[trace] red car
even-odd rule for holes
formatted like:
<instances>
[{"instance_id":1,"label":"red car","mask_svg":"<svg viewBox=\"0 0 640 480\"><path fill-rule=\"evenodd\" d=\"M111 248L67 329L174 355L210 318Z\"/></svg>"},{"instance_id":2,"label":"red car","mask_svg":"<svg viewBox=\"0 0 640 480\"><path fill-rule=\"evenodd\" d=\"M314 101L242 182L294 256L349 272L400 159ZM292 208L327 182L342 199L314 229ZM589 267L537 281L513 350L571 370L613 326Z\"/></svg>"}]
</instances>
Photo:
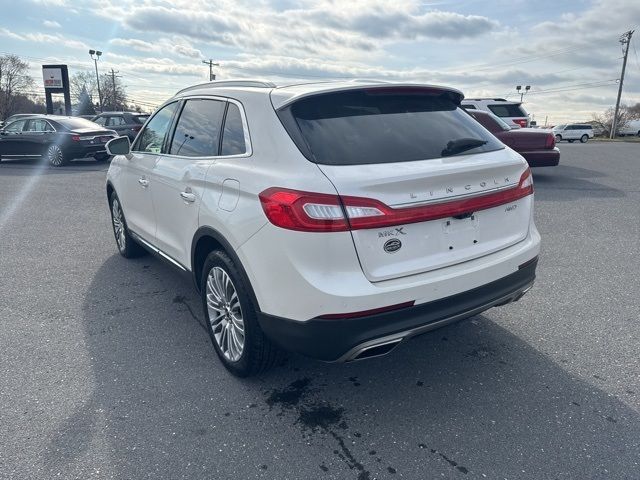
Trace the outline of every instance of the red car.
<instances>
[{"instance_id":1,"label":"red car","mask_svg":"<svg viewBox=\"0 0 640 480\"><path fill-rule=\"evenodd\" d=\"M502 142L523 156L531 167L556 166L559 164L560 152L555 146L555 137L550 131L531 129L512 129L503 121L498 117L487 112L476 110L467 110L468 113Z\"/></svg>"}]
</instances>

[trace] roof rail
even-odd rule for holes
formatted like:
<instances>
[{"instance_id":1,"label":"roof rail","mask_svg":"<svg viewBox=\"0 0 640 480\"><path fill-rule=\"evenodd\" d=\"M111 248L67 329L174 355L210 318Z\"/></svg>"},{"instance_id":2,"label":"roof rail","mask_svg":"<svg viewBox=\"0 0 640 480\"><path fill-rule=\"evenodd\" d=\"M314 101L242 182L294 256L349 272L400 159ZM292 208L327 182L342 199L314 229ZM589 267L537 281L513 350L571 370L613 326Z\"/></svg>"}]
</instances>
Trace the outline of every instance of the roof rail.
<instances>
[{"instance_id":1,"label":"roof rail","mask_svg":"<svg viewBox=\"0 0 640 480\"><path fill-rule=\"evenodd\" d=\"M206 82L185 88L177 92L176 95L193 90L202 88L243 87L270 88L274 88L277 86L272 82L260 80L225 80L221 81L214 81Z\"/></svg>"},{"instance_id":2,"label":"roof rail","mask_svg":"<svg viewBox=\"0 0 640 480\"><path fill-rule=\"evenodd\" d=\"M509 101L503 98L481 97L482 98L480 98L465 98L465 100L474 101L486 100L501 101ZM514 103L516 103L515 100Z\"/></svg>"}]
</instances>

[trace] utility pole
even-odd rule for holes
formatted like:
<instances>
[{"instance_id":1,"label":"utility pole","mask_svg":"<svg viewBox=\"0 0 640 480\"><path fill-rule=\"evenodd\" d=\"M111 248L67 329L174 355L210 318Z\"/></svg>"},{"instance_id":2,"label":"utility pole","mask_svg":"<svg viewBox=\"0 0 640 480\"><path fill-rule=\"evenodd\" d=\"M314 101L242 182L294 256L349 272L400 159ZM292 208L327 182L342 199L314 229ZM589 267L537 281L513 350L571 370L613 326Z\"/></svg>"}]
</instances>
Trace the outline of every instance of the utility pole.
<instances>
[{"instance_id":1,"label":"utility pole","mask_svg":"<svg viewBox=\"0 0 640 480\"><path fill-rule=\"evenodd\" d=\"M112 104L112 108L116 110L116 90L117 92L116 85L116 78L121 78L120 76L116 76L116 73L119 73L119 71L114 71L113 67L112 69L111 67L112 87L113 91Z\"/></svg>"},{"instance_id":2,"label":"utility pole","mask_svg":"<svg viewBox=\"0 0 640 480\"><path fill-rule=\"evenodd\" d=\"M618 120L618 115L621 98L626 67L630 43L634 30L631 30L624 33L620 38L619 42L623 45L624 49L624 53L622 70L620 79L619 80L619 86L617 98L612 125L610 136L611 140L615 137L615 133L617 128Z\"/></svg>"},{"instance_id":3,"label":"utility pole","mask_svg":"<svg viewBox=\"0 0 640 480\"><path fill-rule=\"evenodd\" d=\"M216 78L215 74L213 72L213 66L219 66L219 64L218 63L214 63L212 59L207 60L209 61L203 60L202 63L205 64L209 65L209 80L213 82Z\"/></svg>"}]
</instances>

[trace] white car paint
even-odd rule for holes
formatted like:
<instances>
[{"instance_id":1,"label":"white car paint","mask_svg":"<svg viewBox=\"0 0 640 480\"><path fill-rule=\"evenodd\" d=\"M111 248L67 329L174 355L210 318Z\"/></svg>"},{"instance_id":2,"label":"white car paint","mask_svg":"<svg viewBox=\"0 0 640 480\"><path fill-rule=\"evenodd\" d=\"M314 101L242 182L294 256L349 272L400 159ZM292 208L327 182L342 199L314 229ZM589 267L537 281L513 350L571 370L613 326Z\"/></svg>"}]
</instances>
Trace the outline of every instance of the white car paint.
<instances>
[{"instance_id":1,"label":"white car paint","mask_svg":"<svg viewBox=\"0 0 640 480\"><path fill-rule=\"evenodd\" d=\"M363 87L352 82L321 83L275 88L221 82L187 89L173 98L214 98L235 102L242 110L248 153L240 156L186 158L163 154L134 154L113 158L107 177L120 198L130 228L185 269L193 272L191 253L193 237L199 227L210 227L224 237L236 254L248 276L261 312L303 323L324 314L363 311L409 301L423 303L474 289L517 271L518 267L538 255L540 239L533 220L533 195L477 213L474 219L442 219L383 228L321 233L288 230L269 223L258 196L271 186L327 194L374 198L394 208L404 208L428 202L439 202L516 186L527 165L523 158L508 148L487 153L462 155L427 161L351 166L316 165L305 158L290 138L275 110L308 95ZM402 251L390 255L381 249L386 231L404 227ZM193 200L186 203L181 193L191 193ZM137 181L143 177L149 182L145 188ZM467 241L478 240L478 247L469 246Z\"/></svg>"},{"instance_id":2,"label":"white car paint","mask_svg":"<svg viewBox=\"0 0 640 480\"><path fill-rule=\"evenodd\" d=\"M556 126L552 129L552 133L556 136L556 141L560 141L565 140L569 141L582 140L587 140L594 137L594 131L590 124L564 124Z\"/></svg>"}]
</instances>

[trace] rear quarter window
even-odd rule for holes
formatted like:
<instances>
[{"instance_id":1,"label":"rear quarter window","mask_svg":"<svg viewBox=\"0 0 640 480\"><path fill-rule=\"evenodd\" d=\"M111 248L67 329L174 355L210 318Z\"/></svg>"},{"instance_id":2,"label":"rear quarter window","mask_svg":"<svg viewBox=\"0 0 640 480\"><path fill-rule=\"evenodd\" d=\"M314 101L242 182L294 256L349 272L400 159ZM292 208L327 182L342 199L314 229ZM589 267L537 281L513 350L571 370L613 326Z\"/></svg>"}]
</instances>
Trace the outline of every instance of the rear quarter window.
<instances>
[{"instance_id":1,"label":"rear quarter window","mask_svg":"<svg viewBox=\"0 0 640 480\"><path fill-rule=\"evenodd\" d=\"M514 104L495 104L491 105L488 105L489 110L496 115L500 117L527 117L526 113L523 110L520 105Z\"/></svg>"},{"instance_id":2,"label":"rear quarter window","mask_svg":"<svg viewBox=\"0 0 640 480\"><path fill-rule=\"evenodd\" d=\"M332 165L354 165L402 162L441 158L449 142L462 139L476 139L486 142L481 146L468 150L464 154L480 153L501 149L503 145L476 122L443 91L427 93L414 90L406 94L396 89L389 94L383 89L364 89L316 95L302 99L278 112L285 126L296 143L304 142L302 151L308 159L316 163ZM289 131L297 126L298 132ZM288 114L294 120L289 121Z\"/></svg>"}]
</instances>

